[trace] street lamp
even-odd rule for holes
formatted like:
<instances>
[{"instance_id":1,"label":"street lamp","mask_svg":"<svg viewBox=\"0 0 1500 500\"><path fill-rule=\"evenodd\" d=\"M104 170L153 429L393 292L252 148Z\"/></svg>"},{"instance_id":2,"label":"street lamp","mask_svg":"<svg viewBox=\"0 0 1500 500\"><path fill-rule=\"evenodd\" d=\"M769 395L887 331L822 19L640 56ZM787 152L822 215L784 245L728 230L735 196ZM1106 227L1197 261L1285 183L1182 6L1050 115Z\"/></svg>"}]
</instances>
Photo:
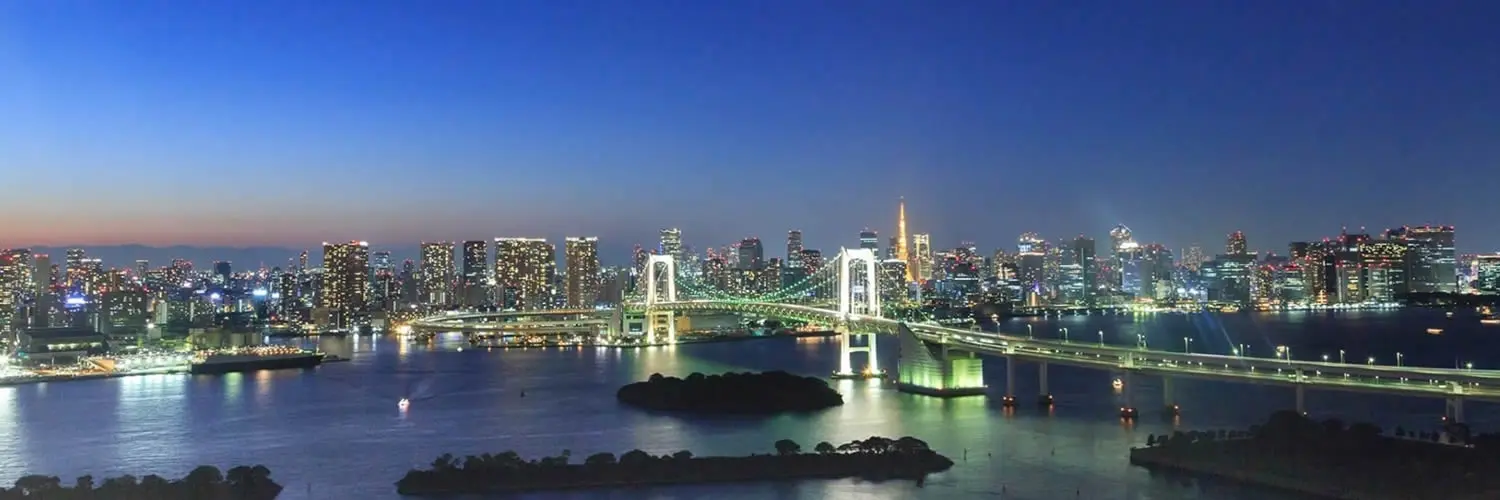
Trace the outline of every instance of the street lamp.
<instances>
[{"instance_id":1,"label":"street lamp","mask_svg":"<svg viewBox=\"0 0 1500 500\"><path fill-rule=\"evenodd\" d=\"M1027 324L1026 326L1028 330L1028 339L1032 339L1033 337L1033 329L1031 324Z\"/></svg>"},{"instance_id":2,"label":"street lamp","mask_svg":"<svg viewBox=\"0 0 1500 500\"><path fill-rule=\"evenodd\" d=\"M1325 363L1327 363L1329 359L1329 355L1325 354L1323 354L1322 357L1322 361Z\"/></svg>"},{"instance_id":3,"label":"street lamp","mask_svg":"<svg viewBox=\"0 0 1500 500\"><path fill-rule=\"evenodd\" d=\"M1473 370L1473 363L1471 362L1469 362L1465 364L1466 369L1469 370Z\"/></svg>"},{"instance_id":4,"label":"street lamp","mask_svg":"<svg viewBox=\"0 0 1500 500\"><path fill-rule=\"evenodd\" d=\"M1342 348L1341 350L1340 348L1339 353L1340 364L1345 364L1345 352Z\"/></svg>"},{"instance_id":5,"label":"street lamp","mask_svg":"<svg viewBox=\"0 0 1500 500\"><path fill-rule=\"evenodd\" d=\"M1098 331L1099 343L1101 347L1104 345L1104 332L1101 330Z\"/></svg>"},{"instance_id":6,"label":"street lamp","mask_svg":"<svg viewBox=\"0 0 1500 500\"><path fill-rule=\"evenodd\" d=\"M1184 354L1191 354L1190 347L1192 340L1190 337L1183 337L1184 345Z\"/></svg>"},{"instance_id":7,"label":"street lamp","mask_svg":"<svg viewBox=\"0 0 1500 500\"><path fill-rule=\"evenodd\" d=\"M1367 361L1367 365L1372 366L1375 362L1375 357L1371 356L1372 357L1369 357Z\"/></svg>"},{"instance_id":8,"label":"street lamp","mask_svg":"<svg viewBox=\"0 0 1500 500\"><path fill-rule=\"evenodd\" d=\"M1402 362L1403 354L1397 351L1396 356L1396 365L1398 368L1401 367Z\"/></svg>"},{"instance_id":9,"label":"street lamp","mask_svg":"<svg viewBox=\"0 0 1500 500\"><path fill-rule=\"evenodd\" d=\"M1066 343L1068 340L1068 328L1065 327L1060 329L1062 336L1063 341Z\"/></svg>"}]
</instances>

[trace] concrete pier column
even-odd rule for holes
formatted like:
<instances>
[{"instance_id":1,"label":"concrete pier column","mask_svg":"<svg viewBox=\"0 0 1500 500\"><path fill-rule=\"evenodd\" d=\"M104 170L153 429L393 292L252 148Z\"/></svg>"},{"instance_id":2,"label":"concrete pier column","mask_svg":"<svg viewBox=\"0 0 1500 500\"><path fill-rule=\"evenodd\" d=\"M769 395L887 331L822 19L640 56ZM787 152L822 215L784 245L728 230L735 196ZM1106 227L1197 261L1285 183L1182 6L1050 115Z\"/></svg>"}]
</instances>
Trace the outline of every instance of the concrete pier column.
<instances>
[{"instance_id":1,"label":"concrete pier column","mask_svg":"<svg viewBox=\"0 0 1500 500\"><path fill-rule=\"evenodd\" d=\"M1306 414L1305 397L1305 386L1301 385L1295 386L1296 407L1296 411L1301 414Z\"/></svg>"},{"instance_id":2,"label":"concrete pier column","mask_svg":"<svg viewBox=\"0 0 1500 500\"><path fill-rule=\"evenodd\" d=\"M1038 404L1042 406L1051 406L1053 403L1053 398L1050 392L1049 381L1049 368L1047 362L1041 362L1039 365L1039 389Z\"/></svg>"},{"instance_id":3,"label":"concrete pier column","mask_svg":"<svg viewBox=\"0 0 1500 500\"><path fill-rule=\"evenodd\" d=\"M1173 386L1173 378L1169 376L1162 376L1162 389L1163 407L1169 416L1176 416L1180 414L1180 407L1175 397L1175 392Z\"/></svg>"},{"instance_id":4,"label":"concrete pier column","mask_svg":"<svg viewBox=\"0 0 1500 500\"><path fill-rule=\"evenodd\" d=\"M1120 411L1120 415L1122 419L1135 419L1139 413L1135 407L1133 398L1134 386L1132 379L1132 372L1128 370L1122 375L1124 403Z\"/></svg>"},{"instance_id":5,"label":"concrete pier column","mask_svg":"<svg viewBox=\"0 0 1500 500\"><path fill-rule=\"evenodd\" d=\"M1446 408L1445 415L1449 423L1460 424L1465 423L1463 406L1464 400L1462 397L1446 397Z\"/></svg>"},{"instance_id":6,"label":"concrete pier column","mask_svg":"<svg viewBox=\"0 0 1500 500\"><path fill-rule=\"evenodd\" d=\"M1005 394L1002 401L1004 406L1010 407L1015 405L1015 389L1016 369L1017 359L1013 356L1005 356L1006 364L1006 372L1005 381L1006 385Z\"/></svg>"}]
</instances>

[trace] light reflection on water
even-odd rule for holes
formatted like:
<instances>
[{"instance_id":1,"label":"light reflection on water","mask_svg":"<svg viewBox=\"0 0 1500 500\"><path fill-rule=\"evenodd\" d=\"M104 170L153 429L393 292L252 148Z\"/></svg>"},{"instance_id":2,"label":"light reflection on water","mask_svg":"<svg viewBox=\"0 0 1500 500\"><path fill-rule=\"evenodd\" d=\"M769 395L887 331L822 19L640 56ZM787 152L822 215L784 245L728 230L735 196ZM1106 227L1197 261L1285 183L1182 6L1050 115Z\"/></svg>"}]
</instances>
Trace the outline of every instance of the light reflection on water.
<instances>
[{"instance_id":1,"label":"light reflection on water","mask_svg":"<svg viewBox=\"0 0 1500 500\"><path fill-rule=\"evenodd\" d=\"M996 398L939 399L893 392L872 381L834 381L847 404L810 415L702 418L654 414L620 406L613 397L618 386L659 373L681 377L690 373L778 369L825 377L836 365L838 339L777 339L630 350L601 348L463 349L460 338L408 345L392 338L354 337L311 339L323 350L353 359L312 369L223 376L162 375L0 389L0 482L31 472L71 476L154 473L178 477L202 462L228 467L244 461L264 462L287 488L284 498L327 498L395 498L391 484L409 467L427 464L439 453L462 455L513 449L531 458L570 449L576 461L599 450L620 453L636 447L657 455L688 449L701 456L769 452L775 439L791 438L810 450L819 440L837 444L874 435L920 437L960 463L952 471L934 477L920 491L911 483L870 484L852 480L780 484L692 486L618 492L618 498L966 498L1004 494L1003 498L1284 499L1283 495L1215 486L1206 495L1156 478L1126 464L1125 451L1147 435L1185 428L1244 426L1293 401L1287 389L1184 380L1173 383L1185 413L1177 422L1156 419L1161 383L1146 376L1131 381L1142 420L1126 426L1116 416L1121 396L1109 386L1114 374L1052 365L1048 382L1058 404L1048 411L1031 405L1038 384L1035 364L1016 367L1019 408L1007 411ZM1038 337L1056 321L1078 331L1147 332L1154 342L1190 334L1223 345L1245 341L1294 343L1298 350L1362 340L1400 343L1399 333L1427 321L1369 315L1343 328L1303 317L1295 321L1246 315L1226 320L1178 317L1176 325L1156 318L1064 318L1037 322ZM1307 399L1314 414L1359 419L1373 415L1414 429L1441 414L1442 402L1314 392ZM1472 350L1495 346L1494 335L1467 334L1454 326L1442 341ZM1003 360L987 360L986 379L992 394L1005 390ZM1471 422L1496 422L1494 407L1470 405ZM896 352L894 339L881 339L880 363L894 367ZM529 498L593 498L590 492L529 496ZM1400 344L1415 357L1438 358L1439 353ZM406 413L396 407L402 396L413 400Z\"/></svg>"}]
</instances>

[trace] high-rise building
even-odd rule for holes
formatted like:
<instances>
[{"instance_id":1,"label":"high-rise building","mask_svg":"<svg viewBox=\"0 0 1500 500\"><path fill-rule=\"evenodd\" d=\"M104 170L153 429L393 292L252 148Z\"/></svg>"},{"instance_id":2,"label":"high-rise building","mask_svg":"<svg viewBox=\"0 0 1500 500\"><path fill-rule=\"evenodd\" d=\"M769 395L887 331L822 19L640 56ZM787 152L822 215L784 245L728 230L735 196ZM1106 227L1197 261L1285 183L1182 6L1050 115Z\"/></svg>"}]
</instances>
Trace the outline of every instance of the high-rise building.
<instances>
[{"instance_id":1,"label":"high-rise building","mask_svg":"<svg viewBox=\"0 0 1500 500\"><path fill-rule=\"evenodd\" d=\"M217 282L222 285L226 285L230 283L232 272L232 264L228 261L216 261L214 264L214 275Z\"/></svg>"},{"instance_id":2,"label":"high-rise building","mask_svg":"<svg viewBox=\"0 0 1500 500\"><path fill-rule=\"evenodd\" d=\"M1248 253L1248 245L1245 236L1242 231L1236 231L1227 237L1226 250L1226 255L1244 255Z\"/></svg>"},{"instance_id":3,"label":"high-rise building","mask_svg":"<svg viewBox=\"0 0 1500 500\"><path fill-rule=\"evenodd\" d=\"M80 286L82 279L78 276L83 270L83 262L86 258L85 250L81 248L71 248L66 251L65 259L67 278L67 286L71 288L76 288Z\"/></svg>"},{"instance_id":4,"label":"high-rise building","mask_svg":"<svg viewBox=\"0 0 1500 500\"><path fill-rule=\"evenodd\" d=\"M141 280L144 281L149 272L149 260L140 259L135 261L135 269L136 277Z\"/></svg>"},{"instance_id":5,"label":"high-rise building","mask_svg":"<svg viewBox=\"0 0 1500 500\"><path fill-rule=\"evenodd\" d=\"M320 307L328 312L331 324L338 328L346 328L357 325L368 302L369 257L367 241L353 241L346 243L323 243L323 281L322 292L319 297Z\"/></svg>"},{"instance_id":6,"label":"high-rise building","mask_svg":"<svg viewBox=\"0 0 1500 500\"><path fill-rule=\"evenodd\" d=\"M447 306L453 303L451 292L453 284L455 247L452 242L423 242L421 246L420 254L421 260L420 292L422 302L431 306Z\"/></svg>"},{"instance_id":7,"label":"high-rise building","mask_svg":"<svg viewBox=\"0 0 1500 500\"><path fill-rule=\"evenodd\" d=\"M888 239L888 244L885 250L883 258L888 260L891 259L897 259L897 255L899 238L897 236L893 236ZM903 265L902 269L905 270L905 266Z\"/></svg>"},{"instance_id":8,"label":"high-rise building","mask_svg":"<svg viewBox=\"0 0 1500 500\"><path fill-rule=\"evenodd\" d=\"M33 257L33 283L38 294L46 293L49 289L57 284L56 266L51 263L49 254L35 254Z\"/></svg>"},{"instance_id":9,"label":"high-rise building","mask_svg":"<svg viewBox=\"0 0 1500 500\"><path fill-rule=\"evenodd\" d=\"M1359 247L1361 274L1360 284L1363 300L1384 303L1395 302L1398 297L1407 293L1409 286L1407 275L1407 246L1405 241L1376 240L1362 243Z\"/></svg>"},{"instance_id":10,"label":"high-rise building","mask_svg":"<svg viewBox=\"0 0 1500 500\"><path fill-rule=\"evenodd\" d=\"M681 259L683 249L681 231L676 228L665 228L660 231L660 249L661 254L671 256L675 259Z\"/></svg>"},{"instance_id":11,"label":"high-rise building","mask_svg":"<svg viewBox=\"0 0 1500 500\"><path fill-rule=\"evenodd\" d=\"M788 269L803 269L803 264L801 259L801 255L803 248L803 235L801 230L790 230L788 233L786 255Z\"/></svg>"},{"instance_id":12,"label":"high-rise building","mask_svg":"<svg viewBox=\"0 0 1500 500\"><path fill-rule=\"evenodd\" d=\"M895 247L896 251L896 258L907 263L907 273L906 280L909 282L917 281L916 266L908 249L908 238L905 213L905 207L904 196L899 200L897 240Z\"/></svg>"},{"instance_id":13,"label":"high-rise building","mask_svg":"<svg viewBox=\"0 0 1500 500\"><path fill-rule=\"evenodd\" d=\"M1454 293L1458 291L1457 280L1457 264L1454 248L1454 226L1433 226L1425 225L1416 227L1404 227L1387 231L1387 239L1403 242L1407 248L1406 255L1406 273L1411 293Z\"/></svg>"},{"instance_id":14,"label":"high-rise building","mask_svg":"<svg viewBox=\"0 0 1500 500\"><path fill-rule=\"evenodd\" d=\"M1474 289L1482 293L1500 293L1500 254L1493 254L1489 255L1475 255L1472 264L1474 272Z\"/></svg>"},{"instance_id":15,"label":"high-rise building","mask_svg":"<svg viewBox=\"0 0 1500 500\"><path fill-rule=\"evenodd\" d=\"M555 304L556 257L554 246L541 238L496 238L495 279L503 306L520 310L541 310L553 308Z\"/></svg>"},{"instance_id":16,"label":"high-rise building","mask_svg":"<svg viewBox=\"0 0 1500 500\"><path fill-rule=\"evenodd\" d=\"M918 281L926 281L932 276L933 268L933 254L929 234L913 234L912 238L911 259L917 268L912 272Z\"/></svg>"},{"instance_id":17,"label":"high-rise building","mask_svg":"<svg viewBox=\"0 0 1500 500\"><path fill-rule=\"evenodd\" d=\"M765 267L764 251L760 239L755 237L751 237L741 240L738 251L738 269L758 270Z\"/></svg>"},{"instance_id":18,"label":"high-rise building","mask_svg":"<svg viewBox=\"0 0 1500 500\"><path fill-rule=\"evenodd\" d=\"M468 306L481 306L488 302L489 267L487 242L480 239L462 242L462 256L459 279L463 305Z\"/></svg>"},{"instance_id":19,"label":"high-rise building","mask_svg":"<svg viewBox=\"0 0 1500 500\"><path fill-rule=\"evenodd\" d=\"M878 256L878 233L867 228L860 233L859 240L860 241L859 248L875 251Z\"/></svg>"},{"instance_id":20,"label":"high-rise building","mask_svg":"<svg viewBox=\"0 0 1500 500\"><path fill-rule=\"evenodd\" d=\"M595 306L598 301L600 288L600 266L597 241L597 237L570 237L565 239L566 279L566 296L567 306L571 308L590 308Z\"/></svg>"},{"instance_id":21,"label":"high-rise building","mask_svg":"<svg viewBox=\"0 0 1500 500\"><path fill-rule=\"evenodd\" d=\"M1080 235L1073 240L1071 256L1075 260L1071 263L1079 267L1082 290L1082 300L1087 304L1091 303L1096 299L1098 292L1098 267L1096 259L1096 245L1093 239Z\"/></svg>"}]
</instances>

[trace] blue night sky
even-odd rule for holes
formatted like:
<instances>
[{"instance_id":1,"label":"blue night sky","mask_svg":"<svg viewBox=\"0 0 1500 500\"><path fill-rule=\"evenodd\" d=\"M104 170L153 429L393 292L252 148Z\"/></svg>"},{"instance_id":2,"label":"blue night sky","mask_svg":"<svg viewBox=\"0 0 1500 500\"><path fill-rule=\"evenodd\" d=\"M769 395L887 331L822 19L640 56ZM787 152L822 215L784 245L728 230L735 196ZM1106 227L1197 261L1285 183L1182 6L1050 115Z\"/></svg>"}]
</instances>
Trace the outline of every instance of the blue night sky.
<instances>
[{"instance_id":1,"label":"blue night sky","mask_svg":"<svg viewBox=\"0 0 1500 500\"><path fill-rule=\"evenodd\" d=\"M1104 240L1113 224L1128 224L1142 241L1220 250L1226 232L1244 229L1253 248L1284 253L1286 241L1335 235L1341 227L1442 223L1457 225L1460 252L1499 250L1500 176L1500 3L1481 1L942 1L383 1L123 2L20 0L0 3L0 246L126 243L306 247L322 241L361 239L392 248L429 240L597 234L610 261L622 261L630 244L655 242L658 228L677 225L696 249L758 235L778 257L787 228L803 229L811 247L853 246L863 226L891 235L898 196L907 197L911 232L929 232L938 248L972 240L988 251L1032 230L1054 239L1083 233Z\"/></svg>"}]
</instances>

